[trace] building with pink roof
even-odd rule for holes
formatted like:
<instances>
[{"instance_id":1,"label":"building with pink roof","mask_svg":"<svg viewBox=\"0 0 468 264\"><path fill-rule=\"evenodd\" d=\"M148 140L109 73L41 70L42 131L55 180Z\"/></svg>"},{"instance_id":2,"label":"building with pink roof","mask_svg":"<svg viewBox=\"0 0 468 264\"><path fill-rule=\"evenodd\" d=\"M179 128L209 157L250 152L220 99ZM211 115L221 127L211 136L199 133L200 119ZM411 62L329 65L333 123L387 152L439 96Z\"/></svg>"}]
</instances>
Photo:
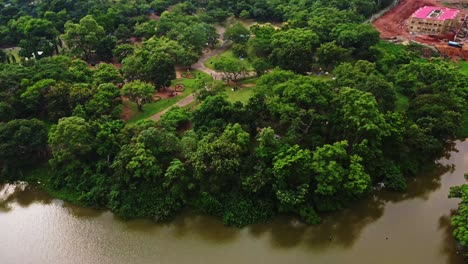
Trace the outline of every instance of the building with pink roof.
<instances>
[{"instance_id":1,"label":"building with pink roof","mask_svg":"<svg viewBox=\"0 0 468 264\"><path fill-rule=\"evenodd\" d=\"M446 34L452 30L457 31L460 24L461 14L460 10L452 9L443 7L429 6L424 6L415 11L409 20L408 29L410 32L426 34L437 35Z\"/></svg>"}]
</instances>

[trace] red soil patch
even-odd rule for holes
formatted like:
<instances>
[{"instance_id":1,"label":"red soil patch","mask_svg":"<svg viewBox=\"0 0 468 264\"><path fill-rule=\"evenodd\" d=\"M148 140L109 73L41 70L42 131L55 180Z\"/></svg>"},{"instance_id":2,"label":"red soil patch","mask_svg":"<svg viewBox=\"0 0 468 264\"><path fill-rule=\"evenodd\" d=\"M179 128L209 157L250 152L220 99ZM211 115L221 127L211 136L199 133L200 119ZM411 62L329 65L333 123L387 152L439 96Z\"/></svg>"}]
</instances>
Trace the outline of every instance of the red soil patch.
<instances>
[{"instance_id":1,"label":"red soil patch","mask_svg":"<svg viewBox=\"0 0 468 264\"><path fill-rule=\"evenodd\" d=\"M452 60L456 61L460 58L464 60L468 60L468 47L464 47L463 49L459 48L451 47L445 44L438 44L434 45L438 51L448 57L452 58Z\"/></svg>"},{"instance_id":2,"label":"red soil patch","mask_svg":"<svg viewBox=\"0 0 468 264\"><path fill-rule=\"evenodd\" d=\"M168 88L167 91L159 91L154 94L153 97L154 100L158 100L159 96L161 99L165 99L174 97L181 94L180 92L175 92L175 93L172 97L171 94L173 90L174 92L174 88L170 87L172 88Z\"/></svg>"},{"instance_id":3,"label":"red soil patch","mask_svg":"<svg viewBox=\"0 0 468 264\"><path fill-rule=\"evenodd\" d=\"M122 64L117 62L113 62L112 64L115 68L120 70L122 68Z\"/></svg>"},{"instance_id":4,"label":"red soil patch","mask_svg":"<svg viewBox=\"0 0 468 264\"><path fill-rule=\"evenodd\" d=\"M156 15L155 13L151 13L149 16L149 19L157 21L158 19L159 21L160 16Z\"/></svg>"},{"instance_id":5,"label":"red soil patch","mask_svg":"<svg viewBox=\"0 0 468 264\"><path fill-rule=\"evenodd\" d=\"M373 24L381 34L381 38L386 39L395 37L400 36L408 37L409 35L407 28L406 20L419 8L427 5L431 6L435 6L437 5L434 0L402 0L396 7L388 12L383 16L375 21Z\"/></svg>"},{"instance_id":6,"label":"red soil patch","mask_svg":"<svg viewBox=\"0 0 468 264\"><path fill-rule=\"evenodd\" d=\"M129 39L131 44L135 44L139 46L143 45L142 44L142 38L138 37L130 37L130 39Z\"/></svg>"},{"instance_id":7,"label":"red soil patch","mask_svg":"<svg viewBox=\"0 0 468 264\"><path fill-rule=\"evenodd\" d=\"M242 84L242 88L254 87L257 85L253 83L244 83L246 84Z\"/></svg>"},{"instance_id":8,"label":"red soil patch","mask_svg":"<svg viewBox=\"0 0 468 264\"><path fill-rule=\"evenodd\" d=\"M454 38L454 34L452 33L441 36L423 35L416 35L414 36L410 35L407 29L407 21L414 12L421 7L426 6L444 6L442 0L401 0L401 2L393 9L380 18L376 20L373 24L380 33L382 39L409 39L436 47L441 53L454 59L461 58L467 59L468 57L466 53L468 52L458 48L450 47L446 43ZM461 10L463 15L464 14L468 13L467 9Z\"/></svg>"}]
</instances>

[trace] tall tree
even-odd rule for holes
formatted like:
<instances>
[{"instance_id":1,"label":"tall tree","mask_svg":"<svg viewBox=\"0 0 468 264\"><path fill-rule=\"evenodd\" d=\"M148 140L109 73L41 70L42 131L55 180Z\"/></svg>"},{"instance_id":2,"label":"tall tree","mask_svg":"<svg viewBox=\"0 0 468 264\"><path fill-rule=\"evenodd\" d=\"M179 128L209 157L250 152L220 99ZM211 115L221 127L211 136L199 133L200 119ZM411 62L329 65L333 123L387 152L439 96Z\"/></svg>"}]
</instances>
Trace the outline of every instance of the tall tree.
<instances>
[{"instance_id":1,"label":"tall tree","mask_svg":"<svg viewBox=\"0 0 468 264\"><path fill-rule=\"evenodd\" d=\"M69 21L65 24L65 32L62 37L66 44L72 54L81 58L85 60L89 60L95 55L98 48L102 41L105 37L105 31L103 27L98 24L92 15L88 15L79 20L79 24L75 24Z\"/></svg>"},{"instance_id":2,"label":"tall tree","mask_svg":"<svg viewBox=\"0 0 468 264\"><path fill-rule=\"evenodd\" d=\"M271 41L272 50L271 59L274 65L276 65L284 69L291 70L297 73L305 73L311 69L315 51L318 46L319 42L318 36L310 30L304 29L289 29L291 30L279 31L272 36L272 43Z\"/></svg>"},{"instance_id":3,"label":"tall tree","mask_svg":"<svg viewBox=\"0 0 468 264\"><path fill-rule=\"evenodd\" d=\"M153 94L154 94L154 88L149 84L137 80L132 82L125 84L122 88L121 92L123 96L126 96L131 100L136 103L139 111L143 111L143 105L148 102L151 102Z\"/></svg>"},{"instance_id":4,"label":"tall tree","mask_svg":"<svg viewBox=\"0 0 468 264\"><path fill-rule=\"evenodd\" d=\"M226 31L224 35L225 39L227 39L232 41L237 44L246 44L248 41L250 37L250 30L245 27L242 23L238 22L226 29Z\"/></svg>"},{"instance_id":5,"label":"tall tree","mask_svg":"<svg viewBox=\"0 0 468 264\"><path fill-rule=\"evenodd\" d=\"M47 156L47 130L45 125L42 121L35 119L28 120L24 119L17 119L4 123L0 123L0 175L4 173L1 172L2 169L11 169L7 167L14 167L23 165L34 164L35 161L39 161Z\"/></svg>"}]
</instances>

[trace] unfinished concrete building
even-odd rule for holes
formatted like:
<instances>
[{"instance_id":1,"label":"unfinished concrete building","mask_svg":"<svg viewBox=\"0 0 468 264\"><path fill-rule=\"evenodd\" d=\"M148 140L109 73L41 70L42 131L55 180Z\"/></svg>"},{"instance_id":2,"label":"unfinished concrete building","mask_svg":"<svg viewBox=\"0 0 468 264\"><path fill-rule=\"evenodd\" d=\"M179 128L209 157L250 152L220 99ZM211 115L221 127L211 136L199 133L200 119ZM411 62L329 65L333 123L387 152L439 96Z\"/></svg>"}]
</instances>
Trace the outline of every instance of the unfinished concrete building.
<instances>
[{"instance_id":1,"label":"unfinished concrete building","mask_svg":"<svg viewBox=\"0 0 468 264\"><path fill-rule=\"evenodd\" d=\"M456 35L454 39L454 41L461 43L466 42L468 42L468 16L467 14L463 20L462 24Z\"/></svg>"},{"instance_id":2,"label":"unfinished concrete building","mask_svg":"<svg viewBox=\"0 0 468 264\"><path fill-rule=\"evenodd\" d=\"M449 31L456 32L460 25L460 12L459 10L441 7L431 6L424 6L413 13L410 19L408 24L408 28L409 32L414 33L433 35L441 35L451 32Z\"/></svg>"}]
</instances>

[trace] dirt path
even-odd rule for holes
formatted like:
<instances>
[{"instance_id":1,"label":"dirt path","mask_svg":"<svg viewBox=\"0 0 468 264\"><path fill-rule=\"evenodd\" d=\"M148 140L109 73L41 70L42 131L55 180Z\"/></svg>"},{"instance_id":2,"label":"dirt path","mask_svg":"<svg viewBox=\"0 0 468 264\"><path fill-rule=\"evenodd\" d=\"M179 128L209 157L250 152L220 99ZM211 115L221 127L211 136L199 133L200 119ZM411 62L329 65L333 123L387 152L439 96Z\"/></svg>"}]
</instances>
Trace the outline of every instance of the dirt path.
<instances>
[{"instance_id":1,"label":"dirt path","mask_svg":"<svg viewBox=\"0 0 468 264\"><path fill-rule=\"evenodd\" d=\"M228 41L224 40L225 27L217 24L216 29L219 35L219 40L223 41L219 47L206 53L204 53L197 63L193 64L190 68L204 72L212 76L213 79L220 80L222 79L222 75L214 70L207 68L204 64L207 60L222 53L223 52L228 49L231 43L227 40ZM158 121L161 117L164 114L173 106L184 107L190 104L195 100L195 94L191 94L176 103L172 106L154 115L148 118L154 121Z\"/></svg>"},{"instance_id":2,"label":"dirt path","mask_svg":"<svg viewBox=\"0 0 468 264\"><path fill-rule=\"evenodd\" d=\"M155 121L159 121L162 115L166 113L170 108L175 107L184 107L192 103L194 100L195 99L194 94L191 94L186 97L182 99L176 103L172 106L150 117L151 120Z\"/></svg>"},{"instance_id":3,"label":"dirt path","mask_svg":"<svg viewBox=\"0 0 468 264\"><path fill-rule=\"evenodd\" d=\"M207 60L220 54L227 50L230 47L231 41L227 40L224 40L225 27L218 25L217 24L216 29L219 35L219 39L222 41L221 45L217 48L208 52L203 54L202 57L198 60L199 61L190 67L192 68L204 72L210 75L216 80L221 80L222 76L221 74L205 66L204 64Z\"/></svg>"}]
</instances>

